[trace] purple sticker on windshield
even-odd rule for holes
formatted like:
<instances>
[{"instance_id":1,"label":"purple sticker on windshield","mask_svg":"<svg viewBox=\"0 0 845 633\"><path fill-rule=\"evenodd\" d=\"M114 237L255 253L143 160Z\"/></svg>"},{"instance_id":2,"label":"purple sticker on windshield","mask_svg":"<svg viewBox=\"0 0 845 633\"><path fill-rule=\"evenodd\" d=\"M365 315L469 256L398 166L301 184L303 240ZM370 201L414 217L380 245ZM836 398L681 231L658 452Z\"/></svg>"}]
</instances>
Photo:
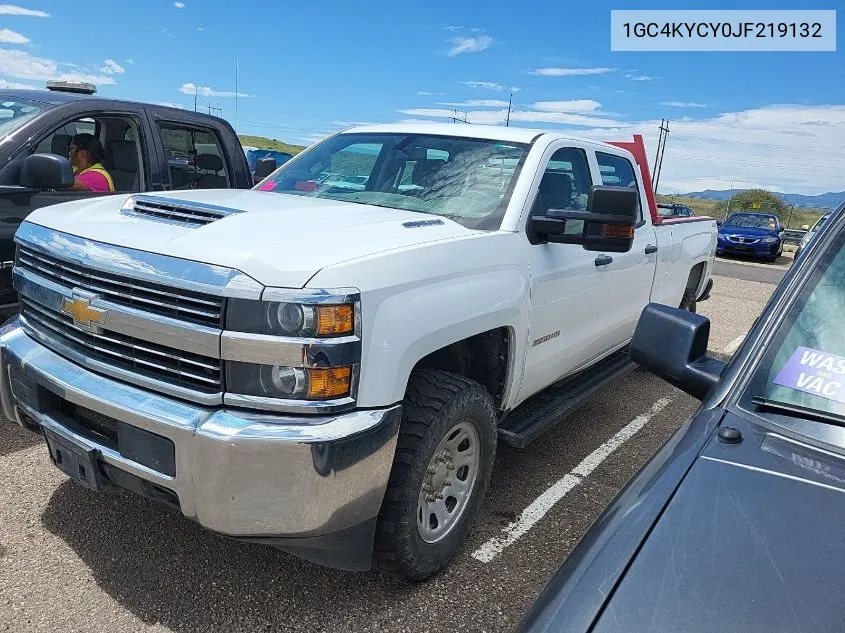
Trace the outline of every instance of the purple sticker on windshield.
<instances>
[{"instance_id":1,"label":"purple sticker on windshield","mask_svg":"<svg viewBox=\"0 0 845 633\"><path fill-rule=\"evenodd\" d=\"M773 383L845 404L845 357L799 346L776 377Z\"/></svg>"}]
</instances>

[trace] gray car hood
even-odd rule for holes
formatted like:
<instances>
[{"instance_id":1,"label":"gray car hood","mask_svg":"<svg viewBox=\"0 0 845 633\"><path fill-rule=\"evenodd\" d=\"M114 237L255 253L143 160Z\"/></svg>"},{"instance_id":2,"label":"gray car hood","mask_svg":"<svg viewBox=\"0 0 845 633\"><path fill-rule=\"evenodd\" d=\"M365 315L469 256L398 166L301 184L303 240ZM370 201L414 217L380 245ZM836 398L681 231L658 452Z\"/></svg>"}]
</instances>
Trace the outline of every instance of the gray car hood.
<instances>
[{"instance_id":1,"label":"gray car hood","mask_svg":"<svg viewBox=\"0 0 845 633\"><path fill-rule=\"evenodd\" d=\"M595 628L594 633L650 631L697 633L730 632L845 631L845 460L830 452L822 451L728 415L724 424L740 429L744 439L740 444L724 444L712 439L691 468L610 599Z\"/></svg>"}]
</instances>

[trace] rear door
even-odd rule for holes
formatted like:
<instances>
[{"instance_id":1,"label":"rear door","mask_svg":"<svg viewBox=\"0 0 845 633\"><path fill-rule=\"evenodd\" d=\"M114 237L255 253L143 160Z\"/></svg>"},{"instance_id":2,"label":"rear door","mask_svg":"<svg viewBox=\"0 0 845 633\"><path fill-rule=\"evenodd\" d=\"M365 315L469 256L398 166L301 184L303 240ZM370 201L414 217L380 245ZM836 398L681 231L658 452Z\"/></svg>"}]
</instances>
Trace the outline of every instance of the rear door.
<instances>
[{"instance_id":1,"label":"rear door","mask_svg":"<svg viewBox=\"0 0 845 633\"><path fill-rule=\"evenodd\" d=\"M587 251L581 245L539 243L528 229L527 251L531 273L531 310L528 347L519 399L536 392L598 358L604 348L606 287L607 274L595 263L599 253ZM554 209L585 210L588 196L593 183L587 152L582 148L570 146L559 140L546 150L539 185L531 211L531 215L554 215ZM583 221L567 223L567 232L580 233L583 229Z\"/></svg>"},{"instance_id":2,"label":"rear door","mask_svg":"<svg viewBox=\"0 0 845 633\"><path fill-rule=\"evenodd\" d=\"M162 165L162 174L166 190L249 188L253 185L245 155L233 130L225 127L214 119L186 113L149 109L159 146L158 152Z\"/></svg>"},{"instance_id":3,"label":"rear door","mask_svg":"<svg viewBox=\"0 0 845 633\"><path fill-rule=\"evenodd\" d=\"M632 248L627 253L607 253L613 259L604 269L608 290L608 300L604 310L606 321L606 335L603 340L605 350L615 349L627 343L632 337L642 310L650 300L658 256L656 236L650 215L644 205L642 189L633 164L626 156L609 152L595 151L602 185L633 187L638 190L640 203L639 219Z\"/></svg>"}]
</instances>

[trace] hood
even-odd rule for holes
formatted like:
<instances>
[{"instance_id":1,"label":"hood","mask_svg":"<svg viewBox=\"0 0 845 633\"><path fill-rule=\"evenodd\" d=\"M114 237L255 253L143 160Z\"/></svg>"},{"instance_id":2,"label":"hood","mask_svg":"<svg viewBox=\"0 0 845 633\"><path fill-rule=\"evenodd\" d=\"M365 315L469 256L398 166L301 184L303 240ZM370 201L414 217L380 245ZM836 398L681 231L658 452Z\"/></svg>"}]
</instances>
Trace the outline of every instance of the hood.
<instances>
[{"instance_id":1,"label":"hood","mask_svg":"<svg viewBox=\"0 0 845 633\"><path fill-rule=\"evenodd\" d=\"M36 224L100 242L237 269L265 285L296 288L303 287L313 275L326 266L391 250L436 241L474 236L479 234L448 219L424 214L354 203L251 190L207 190L160 194L170 202L195 201L243 211L202 226L187 226L120 212L129 195L106 196L45 207L30 214L26 220ZM437 218L443 223L408 226L404 223Z\"/></svg>"},{"instance_id":2,"label":"hood","mask_svg":"<svg viewBox=\"0 0 845 633\"><path fill-rule=\"evenodd\" d=\"M773 237L778 235L778 231L773 229L731 226L721 225L718 231L724 235L739 235L745 237Z\"/></svg>"},{"instance_id":3,"label":"hood","mask_svg":"<svg viewBox=\"0 0 845 633\"><path fill-rule=\"evenodd\" d=\"M615 591L594 632L683 631L690 633L721 631L765 632L778 631L841 630L845 617L843 561L845 557L845 459L789 439L728 415L722 425L739 428L744 440L738 444L723 444L712 438L686 476Z\"/></svg>"}]
</instances>

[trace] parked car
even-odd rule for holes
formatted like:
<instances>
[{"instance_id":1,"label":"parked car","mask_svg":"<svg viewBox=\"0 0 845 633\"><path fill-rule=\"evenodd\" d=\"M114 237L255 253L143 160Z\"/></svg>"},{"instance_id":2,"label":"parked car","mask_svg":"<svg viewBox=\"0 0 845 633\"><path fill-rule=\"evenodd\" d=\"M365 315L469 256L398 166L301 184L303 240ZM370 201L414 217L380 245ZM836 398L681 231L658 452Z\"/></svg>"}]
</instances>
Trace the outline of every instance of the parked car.
<instances>
[{"instance_id":1,"label":"parked car","mask_svg":"<svg viewBox=\"0 0 845 633\"><path fill-rule=\"evenodd\" d=\"M784 229L777 215L766 213L758 213L742 211L733 213L720 223L717 250L717 255L725 253L748 255L765 259L773 263L783 253L784 237Z\"/></svg>"},{"instance_id":2,"label":"parked car","mask_svg":"<svg viewBox=\"0 0 845 633\"><path fill-rule=\"evenodd\" d=\"M250 146L244 146L245 155L246 155L250 171L253 176L254 181L258 182L262 177L267 175L293 157L291 153L278 150L267 149ZM263 175L258 171L263 162L268 159L272 159L274 162L272 167Z\"/></svg>"},{"instance_id":3,"label":"parked car","mask_svg":"<svg viewBox=\"0 0 845 633\"><path fill-rule=\"evenodd\" d=\"M644 368L701 401L701 407L639 472L596 521L548 583L517 629L523 633L634 633L656 631L769 633L773 631L841 631L845 620L845 578L842 569L845 528L845 337L840 326L845 293L845 206L840 206L828 219L777 288L739 350L728 363L707 354L710 322L704 317L657 304L647 306L639 320L631 346L631 357Z\"/></svg>"},{"instance_id":4,"label":"parked car","mask_svg":"<svg viewBox=\"0 0 845 633\"><path fill-rule=\"evenodd\" d=\"M237 136L227 121L210 115L147 103L98 97L92 94L56 87L51 90L28 90L0 89L0 201L0 313L4 318L18 311L18 297L11 284L11 270L15 251L13 236L23 220L35 209L70 201L86 201L103 196L139 192L216 188L248 189L254 184ZM99 139L107 154L104 164L114 182L116 194L68 190L74 179L68 160L71 137L78 133L92 133Z\"/></svg>"},{"instance_id":5,"label":"parked car","mask_svg":"<svg viewBox=\"0 0 845 633\"><path fill-rule=\"evenodd\" d=\"M14 282L22 297L22 312L0 339L0 400L7 415L32 431L45 433L54 463L82 486L118 485L165 502L216 533L269 543L320 564L347 569L379 568L417 581L445 566L464 541L488 489L498 438L520 448L531 442L604 385L634 368L626 351L642 308L654 300L690 310L709 293L716 242L715 219L662 218L656 213L643 141L609 143L572 140L569 135L508 127L405 124L353 128L330 136L289 160L252 191L194 191L77 202L36 211L19 229ZM369 179L363 189L355 179L317 181L328 169ZM630 186L604 186L599 166ZM400 190L406 170L418 189Z\"/></svg>"},{"instance_id":6,"label":"parked car","mask_svg":"<svg viewBox=\"0 0 845 633\"><path fill-rule=\"evenodd\" d=\"M823 224L829 219L831 213L826 213L818 219L802 238L799 245L796 250L793 261L793 266L808 244L810 240L814 237ZM845 201L840 206L845 206Z\"/></svg>"}]
</instances>

